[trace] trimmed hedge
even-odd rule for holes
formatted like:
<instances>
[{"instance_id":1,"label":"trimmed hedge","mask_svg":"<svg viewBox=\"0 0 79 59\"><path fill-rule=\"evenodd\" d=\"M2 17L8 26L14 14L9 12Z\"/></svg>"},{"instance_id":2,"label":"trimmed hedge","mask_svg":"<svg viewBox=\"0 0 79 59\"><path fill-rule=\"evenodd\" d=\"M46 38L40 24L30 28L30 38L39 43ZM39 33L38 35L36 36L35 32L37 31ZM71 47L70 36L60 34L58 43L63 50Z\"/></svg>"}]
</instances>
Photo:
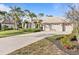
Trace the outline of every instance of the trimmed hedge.
<instances>
[{"instance_id":1,"label":"trimmed hedge","mask_svg":"<svg viewBox=\"0 0 79 59\"><path fill-rule=\"evenodd\" d=\"M42 30L35 28L29 28L27 29L23 29L23 31L28 32L38 32Z\"/></svg>"}]
</instances>

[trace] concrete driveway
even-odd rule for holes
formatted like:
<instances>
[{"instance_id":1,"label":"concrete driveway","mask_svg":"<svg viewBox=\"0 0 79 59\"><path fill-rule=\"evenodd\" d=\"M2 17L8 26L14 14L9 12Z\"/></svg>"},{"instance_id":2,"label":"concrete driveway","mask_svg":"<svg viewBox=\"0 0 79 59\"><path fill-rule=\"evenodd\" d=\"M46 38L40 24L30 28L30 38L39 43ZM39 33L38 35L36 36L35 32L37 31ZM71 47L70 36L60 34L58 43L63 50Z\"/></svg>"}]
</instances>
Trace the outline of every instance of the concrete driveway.
<instances>
[{"instance_id":1,"label":"concrete driveway","mask_svg":"<svg viewBox=\"0 0 79 59\"><path fill-rule=\"evenodd\" d=\"M40 40L44 38L52 35L54 33L50 32L35 32L37 33L24 34L13 36L4 38L0 38L0 54L2 55L7 54L14 51L15 50L16 50L28 45Z\"/></svg>"}]
</instances>

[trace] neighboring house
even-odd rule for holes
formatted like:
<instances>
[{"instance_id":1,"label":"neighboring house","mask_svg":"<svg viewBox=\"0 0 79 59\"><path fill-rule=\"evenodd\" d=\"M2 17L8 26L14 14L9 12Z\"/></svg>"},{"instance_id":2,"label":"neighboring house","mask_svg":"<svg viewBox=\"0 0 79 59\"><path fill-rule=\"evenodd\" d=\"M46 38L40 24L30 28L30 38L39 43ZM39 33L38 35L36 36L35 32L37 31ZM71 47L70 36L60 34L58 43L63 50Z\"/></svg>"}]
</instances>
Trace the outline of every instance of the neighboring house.
<instances>
[{"instance_id":1,"label":"neighboring house","mask_svg":"<svg viewBox=\"0 0 79 59\"><path fill-rule=\"evenodd\" d=\"M7 28L14 28L14 20L9 20L5 19L7 20L0 20L0 29L4 28L2 27L6 25L7 26L9 27Z\"/></svg>"},{"instance_id":2,"label":"neighboring house","mask_svg":"<svg viewBox=\"0 0 79 59\"><path fill-rule=\"evenodd\" d=\"M43 27L43 31L47 31L58 32L64 32L71 33L73 29L73 24L68 20L70 19L66 19L62 17L47 17L43 18L43 23L42 21Z\"/></svg>"}]
</instances>

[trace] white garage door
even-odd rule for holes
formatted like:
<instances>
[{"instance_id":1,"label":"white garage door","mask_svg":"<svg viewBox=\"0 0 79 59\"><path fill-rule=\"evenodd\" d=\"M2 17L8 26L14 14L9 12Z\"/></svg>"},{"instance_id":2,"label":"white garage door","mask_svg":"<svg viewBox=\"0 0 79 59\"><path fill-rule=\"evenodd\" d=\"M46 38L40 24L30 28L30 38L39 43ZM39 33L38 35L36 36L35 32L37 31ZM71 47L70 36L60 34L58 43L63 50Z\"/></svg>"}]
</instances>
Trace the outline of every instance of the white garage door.
<instances>
[{"instance_id":1,"label":"white garage door","mask_svg":"<svg viewBox=\"0 0 79 59\"><path fill-rule=\"evenodd\" d=\"M45 25L44 30L47 31L52 31L61 32L62 30L62 25L60 24L61 25L56 25L52 24L50 25Z\"/></svg>"},{"instance_id":2,"label":"white garage door","mask_svg":"<svg viewBox=\"0 0 79 59\"><path fill-rule=\"evenodd\" d=\"M50 31L49 25L45 25L45 31Z\"/></svg>"}]
</instances>

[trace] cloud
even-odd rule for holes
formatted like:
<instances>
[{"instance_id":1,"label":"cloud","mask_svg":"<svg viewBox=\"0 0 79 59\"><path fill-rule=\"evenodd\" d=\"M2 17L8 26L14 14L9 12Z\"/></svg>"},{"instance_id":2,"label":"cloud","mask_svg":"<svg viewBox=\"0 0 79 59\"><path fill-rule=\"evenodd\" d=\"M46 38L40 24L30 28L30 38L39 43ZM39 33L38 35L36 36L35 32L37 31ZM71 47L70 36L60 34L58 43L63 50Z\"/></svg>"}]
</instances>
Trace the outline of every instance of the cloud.
<instances>
[{"instance_id":1,"label":"cloud","mask_svg":"<svg viewBox=\"0 0 79 59\"><path fill-rule=\"evenodd\" d=\"M11 9L9 7L3 4L0 4L0 11L7 11L7 12Z\"/></svg>"}]
</instances>

